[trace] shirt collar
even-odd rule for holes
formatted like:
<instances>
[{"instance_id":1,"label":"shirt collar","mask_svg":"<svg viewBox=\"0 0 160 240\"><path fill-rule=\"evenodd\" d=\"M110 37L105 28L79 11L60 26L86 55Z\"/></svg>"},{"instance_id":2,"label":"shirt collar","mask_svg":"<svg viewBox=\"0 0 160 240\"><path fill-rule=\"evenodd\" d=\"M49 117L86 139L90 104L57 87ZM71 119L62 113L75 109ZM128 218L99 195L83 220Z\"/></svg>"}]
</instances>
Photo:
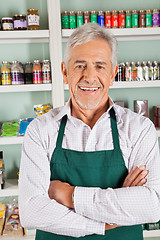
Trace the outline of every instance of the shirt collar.
<instances>
[{"instance_id":1,"label":"shirt collar","mask_svg":"<svg viewBox=\"0 0 160 240\"><path fill-rule=\"evenodd\" d=\"M72 119L71 112L71 98L70 98L67 103L63 107L55 109L56 112L55 113L54 119L57 121L61 120L62 119L64 115L68 115L66 116L70 119ZM118 113L116 105L111 98L110 96L109 99L109 108L107 110L102 116L104 116L104 117L108 115L109 117L109 112L112 107L114 107L115 112L117 120L117 122L121 121L121 119L119 113Z\"/></svg>"}]
</instances>

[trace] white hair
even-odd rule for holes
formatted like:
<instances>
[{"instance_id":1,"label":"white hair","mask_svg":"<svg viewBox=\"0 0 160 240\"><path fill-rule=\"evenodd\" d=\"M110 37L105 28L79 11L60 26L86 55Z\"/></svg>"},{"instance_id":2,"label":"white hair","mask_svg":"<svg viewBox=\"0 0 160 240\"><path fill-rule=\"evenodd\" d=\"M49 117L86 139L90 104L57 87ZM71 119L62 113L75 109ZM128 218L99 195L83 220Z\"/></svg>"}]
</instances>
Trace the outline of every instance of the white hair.
<instances>
[{"instance_id":1,"label":"white hair","mask_svg":"<svg viewBox=\"0 0 160 240\"><path fill-rule=\"evenodd\" d=\"M117 64L117 42L116 38L112 35L110 31L104 27L102 27L95 23L88 23L81 26L79 27L72 33L67 42L64 54L64 62L68 70L68 63L70 59L71 52L71 48L74 48L75 46L84 44L95 39L102 39L106 41L109 45L111 49L112 55L111 54L112 71Z\"/></svg>"}]
</instances>

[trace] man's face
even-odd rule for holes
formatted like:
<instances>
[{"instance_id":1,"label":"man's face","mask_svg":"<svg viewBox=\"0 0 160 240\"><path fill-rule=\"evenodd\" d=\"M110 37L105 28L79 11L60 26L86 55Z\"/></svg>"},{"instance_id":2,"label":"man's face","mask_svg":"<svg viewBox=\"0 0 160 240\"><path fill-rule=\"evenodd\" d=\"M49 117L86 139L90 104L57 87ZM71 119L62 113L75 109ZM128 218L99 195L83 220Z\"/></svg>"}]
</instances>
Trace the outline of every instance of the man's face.
<instances>
[{"instance_id":1,"label":"man's face","mask_svg":"<svg viewBox=\"0 0 160 240\"><path fill-rule=\"evenodd\" d=\"M108 98L108 92L109 88L113 83L117 68L112 71L111 57L111 50L107 42L102 39L96 39L89 42L75 47L71 49L71 55L68 66L68 72L64 63L62 63L62 71L65 83L68 84L73 106L80 105L78 106L84 109L96 109L103 105L107 102Z\"/></svg>"}]
</instances>

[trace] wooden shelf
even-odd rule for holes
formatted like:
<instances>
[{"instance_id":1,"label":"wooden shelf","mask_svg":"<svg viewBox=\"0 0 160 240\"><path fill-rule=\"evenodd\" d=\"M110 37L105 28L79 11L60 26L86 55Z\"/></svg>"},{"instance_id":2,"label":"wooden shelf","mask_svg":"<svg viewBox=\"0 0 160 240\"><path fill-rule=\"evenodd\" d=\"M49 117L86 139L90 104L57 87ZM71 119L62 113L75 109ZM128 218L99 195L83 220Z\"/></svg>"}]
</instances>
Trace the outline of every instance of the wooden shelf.
<instances>
[{"instance_id":1,"label":"wooden shelf","mask_svg":"<svg viewBox=\"0 0 160 240\"><path fill-rule=\"evenodd\" d=\"M154 40L160 40L160 27L154 28L155 27L151 28L136 28L112 29L108 29L111 33L115 35L118 41L129 41ZM62 41L65 42L66 42L69 36L73 33L74 29L62 29Z\"/></svg>"},{"instance_id":2,"label":"wooden shelf","mask_svg":"<svg viewBox=\"0 0 160 240\"><path fill-rule=\"evenodd\" d=\"M125 82L127 81L121 82L115 82L114 81L113 86L110 87L110 89L114 89L119 88L117 89L124 88L139 88L154 87L160 87L160 80L156 80L152 81L131 81ZM67 90L68 90L68 85L64 84L64 89Z\"/></svg>"},{"instance_id":3,"label":"wooden shelf","mask_svg":"<svg viewBox=\"0 0 160 240\"><path fill-rule=\"evenodd\" d=\"M16 179L7 179L5 183L5 187L4 189L0 189L0 197L5 197L14 196L18 196L18 180Z\"/></svg>"},{"instance_id":4,"label":"wooden shelf","mask_svg":"<svg viewBox=\"0 0 160 240\"><path fill-rule=\"evenodd\" d=\"M0 137L0 145L10 145L13 144L11 145L16 144L22 144L23 142L24 137L22 136L12 136L10 137Z\"/></svg>"},{"instance_id":5,"label":"wooden shelf","mask_svg":"<svg viewBox=\"0 0 160 240\"><path fill-rule=\"evenodd\" d=\"M40 91L51 91L52 89L52 84L24 84L22 85L0 85L0 93L16 92L25 92Z\"/></svg>"},{"instance_id":6,"label":"wooden shelf","mask_svg":"<svg viewBox=\"0 0 160 240\"><path fill-rule=\"evenodd\" d=\"M40 43L49 42L49 30L28 30L24 31L0 31L0 44L4 44L21 43Z\"/></svg>"}]
</instances>

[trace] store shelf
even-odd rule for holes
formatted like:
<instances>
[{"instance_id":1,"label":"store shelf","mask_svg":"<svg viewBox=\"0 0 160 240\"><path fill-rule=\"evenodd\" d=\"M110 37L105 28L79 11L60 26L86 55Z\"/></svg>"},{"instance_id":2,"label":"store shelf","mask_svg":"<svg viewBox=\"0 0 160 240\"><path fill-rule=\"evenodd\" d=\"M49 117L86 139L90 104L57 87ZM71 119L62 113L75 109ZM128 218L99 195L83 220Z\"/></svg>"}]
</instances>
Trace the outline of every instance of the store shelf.
<instances>
[{"instance_id":1,"label":"store shelf","mask_svg":"<svg viewBox=\"0 0 160 240\"><path fill-rule=\"evenodd\" d=\"M160 137L160 128L156 128L158 137Z\"/></svg>"},{"instance_id":2,"label":"store shelf","mask_svg":"<svg viewBox=\"0 0 160 240\"><path fill-rule=\"evenodd\" d=\"M123 88L139 88L154 87L160 87L160 80L155 80L153 81L131 81L125 82L127 81L123 82L115 82L114 81L113 86L110 87L110 89ZM68 85L64 84L64 89L67 90L68 90Z\"/></svg>"},{"instance_id":3,"label":"store shelf","mask_svg":"<svg viewBox=\"0 0 160 240\"><path fill-rule=\"evenodd\" d=\"M15 31L1 31L0 34L0 44L23 43L40 43L49 42L49 30L35 30L17 31L13 30Z\"/></svg>"},{"instance_id":4,"label":"store shelf","mask_svg":"<svg viewBox=\"0 0 160 240\"><path fill-rule=\"evenodd\" d=\"M24 137L22 136L13 136L11 137L0 137L0 145L5 145L18 144L22 144L23 142Z\"/></svg>"},{"instance_id":5,"label":"store shelf","mask_svg":"<svg viewBox=\"0 0 160 240\"><path fill-rule=\"evenodd\" d=\"M25 84L21 85L8 85L8 86L6 85L0 86L0 93L16 92L25 92L40 91L51 91L52 89L52 84Z\"/></svg>"},{"instance_id":6,"label":"store shelf","mask_svg":"<svg viewBox=\"0 0 160 240\"><path fill-rule=\"evenodd\" d=\"M157 28L136 28L112 29L108 29L108 31L109 31L116 36L118 41L129 41L152 40L160 40L160 29L159 27ZM66 42L69 36L73 33L74 29L62 29L62 41L65 42Z\"/></svg>"},{"instance_id":7,"label":"store shelf","mask_svg":"<svg viewBox=\"0 0 160 240\"><path fill-rule=\"evenodd\" d=\"M144 230L143 233L143 237L147 238L151 237L149 238L154 237L160 237L160 230L149 230L151 231Z\"/></svg>"},{"instance_id":8,"label":"store shelf","mask_svg":"<svg viewBox=\"0 0 160 240\"><path fill-rule=\"evenodd\" d=\"M0 197L5 197L14 196L18 196L18 180L16 179L7 179L5 183L5 187L4 189L0 189Z\"/></svg>"},{"instance_id":9,"label":"store shelf","mask_svg":"<svg viewBox=\"0 0 160 240\"><path fill-rule=\"evenodd\" d=\"M16 237L5 237L1 236L0 239L7 240L34 240L35 238L35 236L30 236L18 237L14 238Z\"/></svg>"}]
</instances>

